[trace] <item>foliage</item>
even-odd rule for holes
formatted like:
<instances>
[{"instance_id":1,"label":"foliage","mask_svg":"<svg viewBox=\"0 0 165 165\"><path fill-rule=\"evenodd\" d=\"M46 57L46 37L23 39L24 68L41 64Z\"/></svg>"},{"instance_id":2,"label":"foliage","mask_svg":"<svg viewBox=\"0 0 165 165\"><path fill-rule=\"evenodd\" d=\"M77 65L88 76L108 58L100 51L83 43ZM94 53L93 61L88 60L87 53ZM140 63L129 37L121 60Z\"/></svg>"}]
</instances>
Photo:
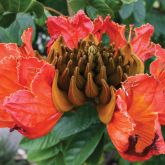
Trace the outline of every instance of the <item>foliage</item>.
<instances>
[{"instance_id":1,"label":"foliage","mask_svg":"<svg viewBox=\"0 0 165 165\"><path fill-rule=\"evenodd\" d=\"M149 22L155 27L155 31L153 39L156 43L160 43L165 47L165 2L164 0L67 0L23 0L0 0L0 42L17 42L20 46L21 42L20 37L22 33L27 27L32 26L34 31L33 40L33 47L38 50L43 54L47 51L44 48L48 39L48 36L45 24L47 17L51 15L56 15L60 14L56 10L64 15L68 15L68 10L67 5L69 5L74 13L82 8L92 20L93 19L100 15L104 17L109 14L115 21L129 25L130 24L134 24L137 26ZM113 152L112 156L113 160L117 161L120 165L129 165L131 163L120 158L116 151L115 152L112 144L107 138L104 127L99 121L96 111L91 104L87 104L77 110L77 112L72 112L66 113L54 129L47 135L35 140L31 140L24 138L21 143L21 147L25 148L28 152L28 159L32 162L37 162L38 165L80 165L85 162L90 165L104 164L104 157L102 154L102 150L104 153ZM162 155L158 157L155 157L150 160L143 163L134 163L134 165L139 165L164 164L165 159ZM14 157L10 150L4 150L0 149L0 160L4 159L5 161L9 160L3 155L2 157L2 151L8 153L8 157ZM149 72L149 65L153 59L149 59L146 63L146 72ZM104 43L109 43L107 36L103 36Z\"/></svg>"},{"instance_id":2,"label":"foliage","mask_svg":"<svg viewBox=\"0 0 165 165\"><path fill-rule=\"evenodd\" d=\"M35 140L29 140L26 138L22 139L21 146L29 151L28 154L28 159L33 162L37 162L39 165L44 163L45 161L47 165L51 165L53 161L55 164L60 165L60 161L64 162L61 165L81 165L88 157L90 162L92 160L96 161L91 154L94 152L98 152L98 162L100 156L99 152L103 145L97 143L102 140L103 131L105 127L101 124L98 118L97 113L95 109L91 104L87 104L78 109L76 112L67 112L56 126L53 131L46 136Z\"/></svg>"}]
</instances>

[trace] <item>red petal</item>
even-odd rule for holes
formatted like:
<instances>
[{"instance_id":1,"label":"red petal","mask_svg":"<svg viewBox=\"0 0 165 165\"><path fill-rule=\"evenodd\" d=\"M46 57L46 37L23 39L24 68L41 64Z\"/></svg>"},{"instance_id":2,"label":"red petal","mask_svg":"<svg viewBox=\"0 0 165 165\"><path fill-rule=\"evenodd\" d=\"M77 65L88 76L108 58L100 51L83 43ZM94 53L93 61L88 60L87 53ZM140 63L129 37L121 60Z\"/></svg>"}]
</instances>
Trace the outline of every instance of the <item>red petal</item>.
<instances>
[{"instance_id":1,"label":"red petal","mask_svg":"<svg viewBox=\"0 0 165 165\"><path fill-rule=\"evenodd\" d=\"M10 44L0 43L0 60L1 60L5 57L10 57L11 56L16 57L20 57L20 51L17 45L15 44Z\"/></svg>"},{"instance_id":2,"label":"red petal","mask_svg":"<svg viewBox=\"0 0 165 165\"><path fill-rule=\"evenodd\" d=\"M94 23L94 29L92 33L96 36L99 42L100 42L102 38L102 34L104 33L106 29L105 30L104 22L101 16L100 16L96 18L93 23Z\"/></svg>"},{"instance_id":3,"label":"red petal","mask_svg":"<svg viewBox=\"0 0 165 165\"><path fill-rule=\"evenodd\" d=\"M58 112L54 106L52 99L51 88L52 83L54 75L54 69L51 65L47 64L45 64L41 69L39 73L35 76L35 78L32 83L32 88L31 86L32 91L24 90L18 91L11 96L7 99L6 99L4 104L6 111L10 113L14 119L17 125L17 128L21 133L29 138L36 138L42 136L46 134L50 131L60 118L62 115L62 113Z\"/></svg>"},{"instance_id":4,"label":"red petal","mask_svg":"<svg viewBox=\"0 0 165 165\"><path fill-rule=\"evenodd\" d=\"M127 110L127 106L122 97L123 96L118 96L117 101L117 106L112 119L108 125L107 126L107 130L110 137L113 143L119 152L122 152L127 150L129 143L128 138L129 140L129 136L131 136L135 126L128 114L126 110ZM122 94L122 91L119 90L118 92Z\"/></svg>"},{"instance_id":5,"label":"red petal","mask_svg":"<svg viewBox=\"0 0 165 165\"><path fill-rule=\"evenodd\" d=\"M3 109L3 108L2 104L5 97L10 95L12 93L20 89L23 89L23 86L20 85L18 81L17 75L17 71L16 66L17 68L17 62L15 58L13 57L7 57L9 58L4 58L4 59L0 61L0 95L0 127L11 127L13 125L13 121L9 114L6 113Z\"/></svg>"},{"instance_id":6,"label":"red petal","mask_svg":"<svg viewBox=\"0 0 165 165\"><path fill-rule=\"evenodd\" d=\"M109 16L107 17L106 17L105 21L106 31L110 39L110 43L114 43L115 44L115 48L118 49L124 46L127 42L125 37L125 33L126 27L125 25L119 25L119 24L112 21L111 21Z\"/></svg>"},{"instance_id":7,"label":"red petal","mask_svg":"<svg viewBox=\"0 0 165 165\"><path fill-rule=\"evenodd\" d=\"M126 142L126 139L124 144L122 144L122 143L119 138L119 142L118 142L121 146L117 146L117 149L119 149L120 154L125 158L131 161L145 160L150 158L153 155L164 152L163 148L162 150L158 145L159 139L157 135L160 134L156 128L157 126L158 113L157 112L160 105L160 103L155 101L155 96L160 94L156 92L158 87L159 87L159 83L153 78L146 75L138 75L133 77L129 77L125 83L123 83L123 91L122 93L120 89L117 93L118 97L117 102L117 107L121 110L119 111L127 112L133 122L135 123L134 130L131 135L129 133L125 134L125 138L128 138ZM116 119L116 125L120 125L118 124L121 120ZM121 145L124 145L129 147L125 150L125 148Z\"/></svg>"},{"instance_id":8,"label":"red petal","mask_svg":"<svg viewBox=\"0 0 165 165\"><path fill-rule=\"evenodd\" d=\"M25 58L21 58L19 61L18 72L20 85L21 83L23 86L30 87L31 82L36 74L38 71L39 73L40 68L44 65L44 61L40 61L36 58L33 57L26 59Z\"/></svg>"},{"instance_id":9,"label":"red petal","mask_svg":"<svg viewBox=\"0 0 165 165\"><path fill-rule=\"evenodd\" d=\"M34 57L35 55L32 45L32 36L33 30L31 26L30 28L29 28L23 32L23 33L21 37L22 41L23 41L23 45L20 49L22 53L22 55L20 56L27 57Z\"/></svg>"},{"instance_id":10,"label":"red petal","mask_svg":"<svg viewBox=\"0 0 165 165\"><path fill-rule=\"evenodd\" d=\"M131 42L131 44L133 47L134 52L140 57L143 61L149 58L155 54L155 49L154 44L151 44L150 39L151 41L151 36L152 36L154 31L154 27L152 25L148 24L147 24L145 25L144 25L140 27L134 29L135 33L135 36Z\"/></svg>"},{"instance_id":11,"label":"red petal","mask_svg":"<svg viewBox=\"0 0 165 165\"><path fill-rule=\"evenodd\" d=\"M146 148L144 153L142 154L135 154L135 156L132 152L132 155L130 155L126 153L121 152L120 154L123 158L133 162L136 161L144 161L149 159L154 155L156 155L165 154L165 144L161 131L160 125L159 125L157 121L156 124L156 131L154 139L152 144ZM131 142L131 139L130 140Z\"/></svg>"},{"instance_id":12,"label":"red petal","mask_svg":"<svg viewBox=\"0 0 165 165\"><path fill-rule=\"evenodd\" d=\"M165 70L165 49L161 48L161 47L158 43L156 46L156 52L155 54L157 58L154 62L151 63L150 68L150 73L157 78L160 79L160 78L163 79L163 75L162 74ZM164 78L165 80L165 77Z\"/></svg>"},{"instance_id":13,"label":"red petal","mask_svg":"<svg viewBox=\"0 0 165 165\"><path fill-rule=\"evenodd\" d=\"M64 39L64 40L69 48L72 48L70 49L77 47L78 41L83 38L87 36L93 29L93 24L91 20L86 16L84 12L80 10L73 18L63 17L65 16L56 17L56 16L48 18L47 23L48 31L51 37L51 40L53 40L57 39L60 34ZM53 43L52 41L50 42Z\"/></svg>"}]
</instances>

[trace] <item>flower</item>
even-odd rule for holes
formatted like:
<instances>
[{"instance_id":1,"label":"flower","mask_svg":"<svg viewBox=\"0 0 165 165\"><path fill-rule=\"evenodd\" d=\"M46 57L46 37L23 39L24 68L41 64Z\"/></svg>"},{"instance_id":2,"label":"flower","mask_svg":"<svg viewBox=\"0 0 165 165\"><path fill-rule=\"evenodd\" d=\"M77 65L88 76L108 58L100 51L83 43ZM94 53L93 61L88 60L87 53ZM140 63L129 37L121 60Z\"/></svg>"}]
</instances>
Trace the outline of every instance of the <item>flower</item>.
<instances>
[{"instance_id":1,"label":"flower","mask_svg":"<svg viewBox=\"0 0 165 165\"><path fill-rule=\"evenodd\" d=\"M1 66L0 75L0 82L1 80L0 89L0 127L8 127L12 130L16 129L25 136L29 138L36 138L44 135L50 131L60 118L62 115L62 113L57 111L53 103L51 96L51 87L52 83L55 73L54 67L42 60L37 59L31 45L32 39L32 28L28 28L22 35L23 46L19 47L15 44L0 44L0 68Z\"/></svg>"},{"instance_id":2,"label":"flower","mask_svg":"<svg viewBox=\"0 0 165 165\"><path fill-rule=\"evenodd\" d=\"M128 39L125 38L126 29L126 25L120 25L114 22L107 16L104 20L100 17L96 18L93 22L85 15L83 11L79 11L74 17L70 18L62 16L58 17L50 17L47 21L48 31L51 37L48 47L48 61L53 64L58 72L58 76L56 77L52 87L54 104L58 107L61 112L69 111L71 107L79 106L83 105L86 101L93 101L97 108L100 120L107 125L107 131L113 143L116 147L122 157L131 161L145 160L149 159L152 155L165 154L165 149L164 140L161 133L160 124L164 124L164 108L162 106L165 95L163 91L164 85L164 62L160 56L164 51L158 51L158 46L150 41L152 35L154 30L153 26L149 24L144 25L138 28L133 28L133 25L130 25ZM158 58L151 66L151 76L144 73L144 61L153 56L155 54ZM102 33L106 33L110 39L110 44L107 48L101 41ZM62 102L57 101L57 98L65 100L62 107ZM155 66L159 66L157 71Z\"/></svg>"},{"instance_id":3,"label":"flower","mask_svg":"<svg viewBox=\"0 0 165 165\"><path fill-rule=\"evenodd\" d=\"M2 83L0 85L1 98L0 107L0 127L10 127L11 130L16 129L29 138L36 138L47 134L56 124L61 117L63 113L82 105L87 101L92 101L96 106L100 120L106 125L109 136L122 157L131 161L144 160L148 160L152 155L165 154L165 148L164 140L161 133L161 124L165 124L165 111L163 106L165 86L164 55L165 50L150 41L154 30L150 23L134 29L132 24L129 29L128 39L125 38L126 29L125 25L120 25L112 21L108 15L105 19L99 17L92 21L87 17L83 11L79 11L74 17L49 17L47 21L48 31L51 37L48 47L48 55L45 61L40 55L37 60L37 56L33 50L31 45L32 29L30 28L23 33L22 38L24 43L22 47L12 44L0 44L1 54L1 64L0 78ZM144 74L144 61L154 55L158 58L153 62L150 69L151 75ZM105 47L101 40L104 32L110 37L110 45ZM7 70L9 74L5 74Z\"/></svg>"}]
</instances>

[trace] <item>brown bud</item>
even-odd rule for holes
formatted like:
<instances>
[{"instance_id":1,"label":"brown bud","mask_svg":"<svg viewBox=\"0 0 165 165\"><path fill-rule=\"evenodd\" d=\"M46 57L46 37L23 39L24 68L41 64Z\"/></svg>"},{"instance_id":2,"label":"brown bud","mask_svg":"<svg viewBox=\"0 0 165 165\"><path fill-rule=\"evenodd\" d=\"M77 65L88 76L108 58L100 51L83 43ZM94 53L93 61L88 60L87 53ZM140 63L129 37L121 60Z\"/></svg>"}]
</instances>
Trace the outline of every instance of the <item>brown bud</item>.
<instances>
[{"instance_id":1,"label":"brown bud","mask_svg":"<svg viewBox=\"0 0 165 165\"><path fill-rule=\"evenodd\" d=\"M85 88L85 94L88 96L86 97L93 98L95 97L98 96L98 88L95 83L93 79L92 73L90 71L87 76L87 82Z\"/></svg>"},{"instance_id":2,"label":"brown bud","mask_svg":"<svg viewBox=\"0 0 165 165\"><path fill-rule=\"evenodd\" d=\"M100 120L105 124L107 124L111 121L115 107L116 103L116 97L115 92L113 87L111 86L109 90L110 90L111 98L109 102L110 103L108 103L105 105L99 105L97 108L99 115Z\"/></svg>"},{"instance_id":3,"label":"brown bud","mask_svg":"<svg viewBox=\"0 0 165 165\"><path fill-rule=\"evenodd\" d=\"M83 93L84 92L81 92L77 87L76 82L76 78L77 77L73 76L71 78L68 94L68 97L69 99L74 105L79 106L83 105L85 103L86 99Z\"/></svg>"},{"instance_id":4,"label":"brown bud","mask_svg":"<svg viewBox=\"0 0 165 165\"><path fill-rule=\"evenodd\" d=\"M73 108L73 104L71 104L71 103L68 99L67 95L59 89L57 84L59 72L57 69L55 75L52 86L52 96L53 102L58 111L65 112L71 110Z\"/></svg>"}]
</instances>

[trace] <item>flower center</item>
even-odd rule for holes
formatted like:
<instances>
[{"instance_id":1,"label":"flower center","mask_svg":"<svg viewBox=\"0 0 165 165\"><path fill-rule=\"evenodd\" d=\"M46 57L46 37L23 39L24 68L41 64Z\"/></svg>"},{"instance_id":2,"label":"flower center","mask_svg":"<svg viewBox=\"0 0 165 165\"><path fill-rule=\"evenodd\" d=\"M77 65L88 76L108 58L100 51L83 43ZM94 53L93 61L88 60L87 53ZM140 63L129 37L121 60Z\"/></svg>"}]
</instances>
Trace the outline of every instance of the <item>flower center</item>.
<instances>
[{"instance_id":1,"label":"flower center","mask_svg":"<svg viewBox=\"0 0 165 165\"><path fill-rule=\"evenodd\" d=\"M72 50L65 46L61 38L53 49L51 49L48 57L48 61L55 66L59 73L58 80L58 87L67 94L70 101L75 105L75 99L81 98L83 103L85 99L86 100L91 100L98 104L107 104L110 100L111 96L110 92L109 87L112 86L117 89L121 86L121 82L127 79L128 75L133 75L137 73L138 62L135 56L130 54L124 50L122 52L121 50L116 53L112 44L107 47L101 43L97 44L95 43L93 38L89 37L88 41L82 40L78 42L78 47ZM73 96L75 92L79 98L74 98Z\"/></svg>"}]
</instances>

